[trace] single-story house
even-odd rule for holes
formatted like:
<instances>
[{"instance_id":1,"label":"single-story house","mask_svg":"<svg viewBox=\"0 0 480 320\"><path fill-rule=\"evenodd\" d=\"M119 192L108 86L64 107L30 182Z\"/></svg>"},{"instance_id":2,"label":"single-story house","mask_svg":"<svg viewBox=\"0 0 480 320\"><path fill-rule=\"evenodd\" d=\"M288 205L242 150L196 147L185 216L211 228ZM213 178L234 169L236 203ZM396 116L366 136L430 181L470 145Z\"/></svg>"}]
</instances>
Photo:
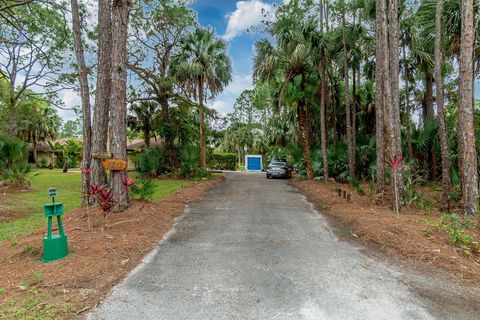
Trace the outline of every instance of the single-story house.
<instances>
[{"instance_id":1,"label":"single-story house","mask_svg":"<svg viewBox=\"0 0 480 320\"><path fill-rule=\"evenodd\" d=\"M41 141L37 143L37 155L39 163L42 163L42 161L47 165L54 164L55 160L55 156L51 146L56 144L65 145L70 138L61 138L49 143L50 142ZM33 145L31 142L28 146L29 156L29 163L34 163L33 149Z\"/></svg>"},{"instance_id":2,"label":"single-story house","mask_svg":"<svg viewBox=\"0 0 480 320\"><path fill-rule=\"evenodd\" d=\"M127 143L128 168L128 170L134 170L135 168L134 159L136 155L144 149L146 148L146 144L144 139L134 139L132 140L128 140ZM150 147L157 147L162 145L163 143L163 139L157 138L152 137L151 139L150 137Z\"/></svg>"},{"instance_id":3,"label":"single-story house","mask_svg":"<svg viewBox=\"0 0 480 320\"><path fill-rule=\"evenodd\" d=\"M132 170L135 168L133 159L135 155L146 147L145 139L134 139L127 141L128 165L128 169ZM46 165L54 164L55 160L55 156L49 142L41 142L37 143L37 151L38 161L41 163L43 159ZM150 142L150 147L162 146L163 139L151 137ZM28 148L29 154L29 162L32 163L34 162L33 153L33 145L29 144ZM70 139L68 138L63 138L51 142L52 145L58 144L63 145Z\"/></svg>"}]
</instances>

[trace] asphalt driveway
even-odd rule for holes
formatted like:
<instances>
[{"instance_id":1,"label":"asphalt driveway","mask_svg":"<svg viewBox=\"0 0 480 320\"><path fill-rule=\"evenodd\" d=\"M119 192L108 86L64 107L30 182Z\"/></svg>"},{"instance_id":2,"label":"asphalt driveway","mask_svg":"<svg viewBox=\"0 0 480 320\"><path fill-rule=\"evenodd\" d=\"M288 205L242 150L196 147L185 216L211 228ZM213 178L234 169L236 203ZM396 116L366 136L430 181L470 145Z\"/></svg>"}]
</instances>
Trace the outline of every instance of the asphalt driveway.
<instances>
[{"instance_id":1,"label":"asphalt driveway","mask_svg":"<svg viewBox=\"0 0 480 320\"><path fill-rule=\"evenodd\" d=\"M412 275L403 268L365 254L360 247L338 240L324 218L297 192L284 180L268 180L261 174L227 173L225 183L208 193L202 201L190 207L189 212L150 256L124 282L117 286L107 300L95 311L88 315L89 319L259 319L390 319L475 319L476 314L460 307L448 307L440 300L425 298L429 290L440 290L432 279ZM423 294L418 294L412 283L423 288Z\"/></svg>"}]
</instances>

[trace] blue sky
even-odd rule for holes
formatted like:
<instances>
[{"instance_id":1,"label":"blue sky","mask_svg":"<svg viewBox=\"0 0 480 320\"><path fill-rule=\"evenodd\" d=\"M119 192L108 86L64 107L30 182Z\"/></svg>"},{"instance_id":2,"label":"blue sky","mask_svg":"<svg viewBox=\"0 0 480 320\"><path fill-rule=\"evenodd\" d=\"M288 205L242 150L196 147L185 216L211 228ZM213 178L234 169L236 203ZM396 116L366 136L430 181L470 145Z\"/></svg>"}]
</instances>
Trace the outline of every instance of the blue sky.
<instances>
[{"instance_id":1,"label":"blue sky","mask_svg":"<svg viewBox=\"0 0 480 320\"><path fill-rule=\"evenodd\" d=\"M264 13L273 16L275 9L275 5L284 2L281 0L246 0L242 1L226 0L198 0L190 6L198 12L198 18L201 25L213 27L218 35L228 43L229 47L228 52L232 61L233 74L231 83L225 88L224 92L211 102L210 105L220 112L225 113L231 111L235 100L243 90L252 87L252 61L254 50L253 46L255 41L263 36L262 32L261 21L265 19ZM250 28L250 32L246 31Z\"/></svg>"},{"instance_id":2,"label":"blue sky","mask_svg":"<svg viewBox=\"0 0 480 320\"><path fill-rule=\"evenodd\" d=\"M253 46L255 41L263 36L260 23L262 19L261 8L273 15L275 10L275 6L285 1L280 0L245 0L241 1L229 0L197 0L191 7L197 11L200 24L204 26L208 26L213 27L218 35L229 43L229 54L232 60L233 72L233 77L232 81L222 94L209 104L220 112L225 113L231 111L235 100L243 90L252 87L252 60L254 51ZM476 79L476 97L480 97L480 81ZM252 33L246 31L252 26L257 26Z\"/></svg>"}]
</instances>

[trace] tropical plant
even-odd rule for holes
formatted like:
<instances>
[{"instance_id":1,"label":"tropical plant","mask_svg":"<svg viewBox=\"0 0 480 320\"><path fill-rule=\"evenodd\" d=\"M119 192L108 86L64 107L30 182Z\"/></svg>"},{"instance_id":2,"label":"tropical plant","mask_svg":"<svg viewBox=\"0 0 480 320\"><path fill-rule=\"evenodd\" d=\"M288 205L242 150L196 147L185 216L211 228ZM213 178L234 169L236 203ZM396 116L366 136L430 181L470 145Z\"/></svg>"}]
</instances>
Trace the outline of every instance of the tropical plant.
<instances>
[{"instance_id":1,"label":"tropical plant","mask_svg":"<svg viewBox=\"0 0 480 320\"><path fill-rule=\"evenodd\" d=\"M137 180L135 184L130 189L132 194L134 198L141 200L147 201L151 201L154 194L156 188L156 184L154 180L141 178L141 179Z\"/></svg>"},{"instance_id":2,"label":"tropical plant","mask_svg":"<svg viewBox=\"0 0 480 320\"><path fill-rule=\"evenodd\" d=\"M135 163L137 171L141 173L142 176L149 177L154 177L160 174L165 172L164 159L165 161L164 152L160 147L155 147L151 148L147 148L142 151L135 159Z\"/></svg>"},{"instance_id":3,"label":"tropical plant","mask_svg":"<svg viewBox=\"0 0 480 320\"><path fill-rule=\"evenodd\" d=\"M5 136L0 136L0 178L3 182L25 186L28 186L29 182L27 174L31 171L31 167L28 163L28 149L25 143L17 139L11 139Z\"/></svg>"},{"instance_id":4,"label":"tropical plant","mask_svg":"<svg viewBox=\"0 0 480 320\"><path fill-rule=\"evenodd\" d=\"M130 105L129 109L131 114L127 116L127 123L130 129L135 132L142 133L146 148L150 146L150 140L152 133L153 129L153 125L157 116L159 108L158 103L149 101Z\"/></svg>"},{"instance_id":5,"label":"tropical plant","mask_svg":"<svg viewBox=\"0 0 480 320\"><path fill-rule=\"evenodd\" d=\"M20 109L18 119L17 136L23 140L32 144L32 150L35 166L40 167L37 150L39 142L53 141L57 136L61 121L55 109L48 105L46 101L34 99L26 99L19 105Z\"/></svg>"},{"instance_id":6,"label":"tropical plant","mask_svg":"<svg viewBox=\"0 0 480 320\"><path fill-rule=\"evenodd\" d=\"M180 174L184 177L193 177L199 169L199 156L198 147L193 145L185 145L181 151L181 161Z\"/></svg>"},{"instance_id":7,"label":"tropical plant","mask_svg":"<svg viewBox=\"0 0 480 320\"><path fill-rule=\"evenodd\" d=\"M56 159L56 166L63 169L63 172L67 172L69 168L76 167L79 163L81 159L82 155L82 150L83 146L81 141L75 138L70 138L64 143L57 142L51 145L54 154Z\"/></svg>"},{"instance_id":8,"label":"tropical plant","mask_svg":"<svg viewBox=\"0 0 480 320\"><path fill-rule=\"evenodd\" d=\"M180 42L180 48L178 53L173 56L172 63L171 73L189 94L189 95L197 98L199 110L199 159L201 168L206 168L206 148L205 125L205 112L204 103L209 99L214 97L219 94L230 81L232 72L230 59L226 53L227 46L225 42L219 39L215 39L213 30L208 29L196 28L194 32L184 37Z\"/></svg>"}]
</instances>

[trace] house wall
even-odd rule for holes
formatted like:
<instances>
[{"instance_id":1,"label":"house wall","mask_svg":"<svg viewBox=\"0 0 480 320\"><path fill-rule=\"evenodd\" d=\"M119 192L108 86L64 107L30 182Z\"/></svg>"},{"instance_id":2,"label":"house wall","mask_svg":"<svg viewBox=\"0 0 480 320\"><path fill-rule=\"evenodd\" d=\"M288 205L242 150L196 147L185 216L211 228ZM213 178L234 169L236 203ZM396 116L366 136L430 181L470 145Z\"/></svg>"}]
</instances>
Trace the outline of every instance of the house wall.
<instances>
[{"instance_id":1,"label":"house wall","mask_svg":"<svg viewBox=\"0 0 480 320\"><path fill-rule=\"evenodd\" d=\"M47 166L52 163L52 154L48 152L39 152L37 153L38 157L38 160L40 164L43 158L44 159L47 161ZM29 157L30 160L33 164L33 154L32 157Z\"/></svg>"}]
</instances>

